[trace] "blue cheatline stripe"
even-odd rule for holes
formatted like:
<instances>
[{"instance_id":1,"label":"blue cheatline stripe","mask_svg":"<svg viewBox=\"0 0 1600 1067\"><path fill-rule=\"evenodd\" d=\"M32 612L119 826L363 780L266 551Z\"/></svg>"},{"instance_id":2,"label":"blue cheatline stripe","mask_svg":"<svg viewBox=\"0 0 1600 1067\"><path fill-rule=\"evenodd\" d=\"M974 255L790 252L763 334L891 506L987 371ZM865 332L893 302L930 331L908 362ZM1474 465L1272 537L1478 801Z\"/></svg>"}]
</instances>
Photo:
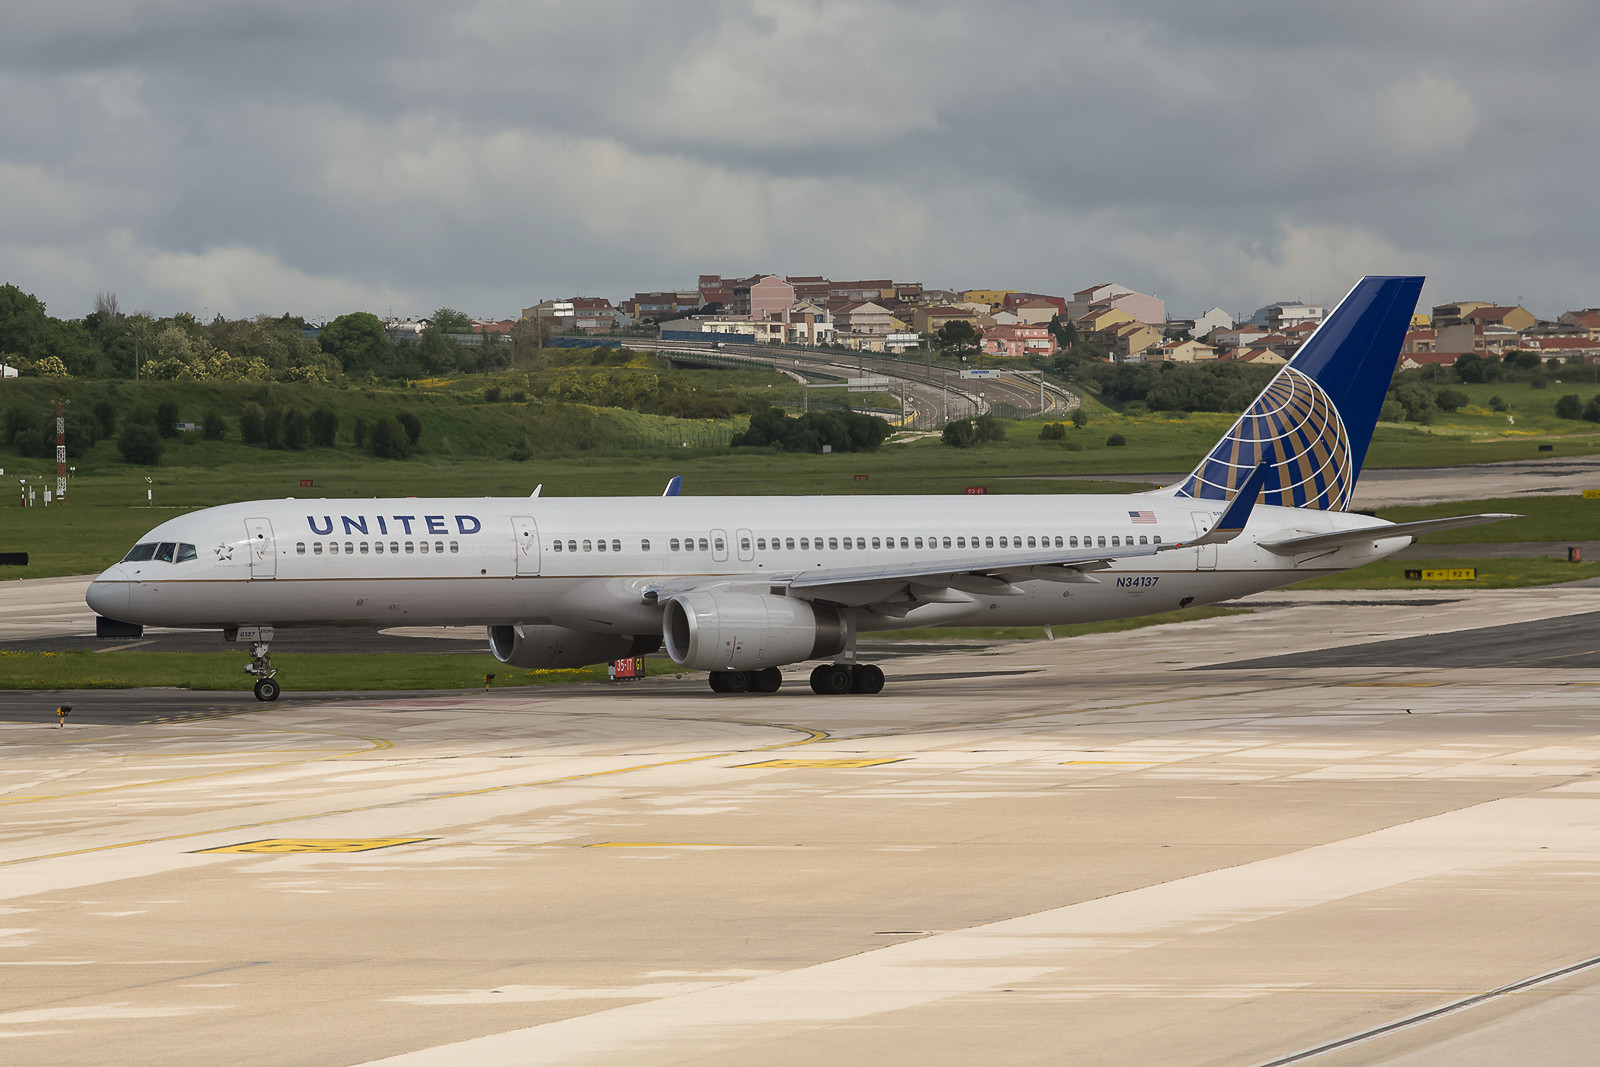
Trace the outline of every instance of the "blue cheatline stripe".
<instances>
[{"instance_id":1,"label":"blue cheatline stripe","mask_svg":"<svg viewBox=\"0 0 1600 1067\"><path fill-rule=\"evenodd\" d=\"M1177 495L1228 501L1236 495L1241 471L1258 462L1269 447L1276 453L1270 477L1265 480L1264 495L1295 506L1341 511L1349 505L1423 280L1420 276L1363 278L1190 475L1175 487Z\"/></svg>"}]
</instances>

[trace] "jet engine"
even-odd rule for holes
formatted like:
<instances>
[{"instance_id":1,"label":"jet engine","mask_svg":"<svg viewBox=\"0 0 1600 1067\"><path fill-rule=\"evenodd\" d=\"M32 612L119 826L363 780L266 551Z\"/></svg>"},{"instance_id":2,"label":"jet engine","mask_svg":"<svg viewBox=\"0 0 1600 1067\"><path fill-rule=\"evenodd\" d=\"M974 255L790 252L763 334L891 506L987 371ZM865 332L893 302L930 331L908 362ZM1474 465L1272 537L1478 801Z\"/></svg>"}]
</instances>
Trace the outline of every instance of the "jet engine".
<instances>
[{"instance_id":1,"label":"jet engine","mask_svg":"<svg viewBox=\"0 0 1600 1067\"><path fill-rule=\"evenodd\" d=\"M579 667L653 652L661 648L661 638L656 634L630 635L594 633L551 625L489 625L488 634L491 651L498 661L514 667L544 669Z\"/></svg>"},{"instance_id":2,"label":"jet engine","mask_svg":"<svg viewBox=\"0 0 1600 1067\"><path fill-rule=\"evenodd\" d=\"M793 598L763 594L703 590L676 596L666 602L663 617L663 636L668 654L677 664L694 669L717 670L752 670L835 655L846 646L847 630L837 609Z\"/></svg>"}]
</instances>

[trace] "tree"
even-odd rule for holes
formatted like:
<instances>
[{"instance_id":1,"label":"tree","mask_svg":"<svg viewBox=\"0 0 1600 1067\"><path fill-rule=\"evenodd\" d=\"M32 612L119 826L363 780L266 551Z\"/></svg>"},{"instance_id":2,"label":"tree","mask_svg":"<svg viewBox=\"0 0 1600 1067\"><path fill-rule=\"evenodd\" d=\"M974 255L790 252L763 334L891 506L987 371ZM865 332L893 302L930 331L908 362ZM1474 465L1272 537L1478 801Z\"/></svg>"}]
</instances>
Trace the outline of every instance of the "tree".
<instances>
[{"instance_id":1,"label":"tree","mask_svg":"<svg viewBox=\"0 0 1600 1067\"><path fill-rule=\"evenodd\" d=\"M204 440L224 440L226 432L226 424L222 416L214 408L206 412L202 421L202 432Z\"/></svg>"},{"instance_id":2,"label":"tree","mask_svg":"<svg viewBox=\"0 0 1600 1067\"><path fill-rule=\"evenodd\" d=\"M442 331L448 333L464 333L471 332L471 318L463 312L446 307L436 310L431 319L431 323Z\"/></svg>"},{"instance_id":3,"label":"tree","mask_svg":"<svg viewBox=\"0 0 1600 1067\"><path fill-rule=\"evenodd\" d=\"M130 422L118 437L117 447L125 462L142 465L158 465L164 449L164 443L155 429L147 424Z\"/></svg>"},{"instance_id":4,"label":"tree","mask_svg":"<svg viewBox=\"0 0 1600 1067\"><path fill-rule=\"evenodd\" d=\"M1127 444L1125 436L1120 433L1114 433L1108 437L1106 444L1110 447L1121 447Z\"/></svg>"},{"instance_id":5,"label":"tree","mask_svg":"<svg viewBox=\"0 0 1600 1067\"><path fill-rule=\"evenodd\" d=\"M168 401L163 401L157 404L153 414L153 426L160 435L165 438L175 438L179 432L177 426L179 410L175 403Z\"/></svg>"},{"instance_id":6,"label":"tree","mask_svg":"<svg viewBox=\"0 0 1600 1067\"><path fill-rule=\"evenodd\" d=\"M367 421L362 417L357 417L353 427L353 442L356 448L361 449L367 447L369 429Z\"/></svg>"},{"instance_id":7,"label":"tree","mask_svg":"<svg viewBox=\"0 0 1600 1067\"><path fill-rule=\"evenodd\" d=\"M45 303L10 283L0 286L0 352L14 353L36 359L43 355L43 346L50 329Z\"/></svg>"},{"instance_id":8,"label":"tree","mask_svg":"<svg viewBox=\"0 0 1600 1067\"><path fill-rule=\"evenodd\" d=\"M1063 315L1058 313L1052 317L1047 328L1050 335L1056 339L1058 346L1061 350L1070 349L1077 340L1077 333L1075 325Z\"/></svg>"},{"instance_id":9,"label":"tree","mask_svg":"<svg viewBox=\"0 0 1600 1067\"><path fill-rule=\"evenodd\" d=\"M982 334L972 323L959 319L948 321L935 333L934 344L941 355L948 357L976 354L981 346Z\"/></svg>"},{"instance_id":10,"label":"tree","mask_svg":"<svg viewBox=\"0 0 1600 1067\"><path fill-rule=\"evenodd\" d=\"M1582 416L1585 421L1596 422L1600 422L1600 394L1590 399L1582 412Z\"/></svg>"},{"instance_id":11,"label":"tree","mask_svg":"<svg viewBox=\"0 0 1600 1067\"><path fill-rule=\"evenodd\" d=\"M111 436L115 429L116 417L116 407L103 399L93 404L90 409L90 413L98 425L98 436L107 437Z\"/></svg>"},{"instance_id":12,"label":"tree","mask_svg":"<svg viewBox=\"0 0 1600 1067\"><path fill-rule=\"evenodd\" d=\"M259 404L250 404L245 407L240 417L240 438L246 444L262 444L266 441L265 420L265 413Z\"/></svg>"},{"instance_id":13,"label":"tree","mask_svg":"<svg viewBox=\"0 0 1600 1067\"><path fill-rule=\"evenodd\" d=\"M312 412L310 418L310 427L312 443L319 447L335 447L339 421L337 413L320 406Z\"/></svg>"},{"instance_id":14,"label":"tree","mask_svg":"<svg viewBox=\"0 0 1600 1067\"><path fill-rule=\"evenodd\" d=\"M1584 409L1583 403L1577 394L1567 394L1558 399L1555 406L1555 413L1557 417L1568 420L1577 420L1582 417Z\"/></svg>"},{"instance_id":15,"label":"tree","mask_svg":"<svg viewBox=\"0 0 1600 1067\"><path fill-rule=\"evenodd\" d=\"M1066 436L1066 430L1064 425L1058 422L1050 422L1043 425L1039 434L1039 440L1064 440Z\"/></svg>"},{"instance_id":16,"label":"tree","mask_svg":"<svg viewBox=\"0 0 1600 1067\"><path fill-rule=\"evenodd\" d=\"M1424 424L1430 423L1437 411L1437 406L1434 393L1425 386L1415 383L1408 383L1399 386L1393 390L1393 397L1404 407L1408 421Z\"/></svg>"},{"instance_id":17,"label":"tree","mask_svg":"<svg viewBox=\"0 0 1600 1067\"><path fill-rule=\"evenodd\" d=\"M394 419L403 427L408 446L415 447L418 443L423 429L417 416L409 412L399 412Z\"/></svg>"},{"instance_id":18,"label":"tree","mask_svg":"<svg viewBox=\"0 0 1600 1067\"><path fill-rule=\"evenodd\" d=\"M941 434L941 440L943 444L958 448L965 448L973 446L977 440L976 430L971 419L959 419L947 423Z\"/></svg>"},{"instance_id":19,"label":"tree","mask_svg":"<svg viewBox=\"0 0 1600 1067\"><path fill-rule=\"evenodd\" d=\"M1442 388L1436 393L1435 400L1440 410L1452 413L1457 411L1462 407L1470 403L1470 397L1461 391L1448 388Z\"/></svg>"},{"instance_id":20,"label":"tree","mask_svg":"<svg viewBox=\"0 0 1600 1067\"><path fill-rule=\"evenodd\" d=\"M403 459L409 456L410 450L405 429L396 418L391 417L378 419L368 429L367 437L370 451L375 457L390 459Z\"/></svg>"},{"instance_id":21,"label":"tree","mask_svg":"<svg viewBox=\"0 0 1600 1067\"><path fill-rule=\"evenodd\" d=\"M371 371L386 367L392 359L393 353L382 323L375 315L364 311L341 316L324 326L319 335L319 343L322 351L337 360L346 374Z\"/></svg>"},{"instance_id":22,"label":"tree","mask_svg":"<svg viewBox=\"0 0 1600 1067\"><path fill-rule=\"evenodd\" d=\"M309 448L312 440L310 424L305 414L297 409L291 409L284 413L283 422L283 444L287 450L303 451Z\"/></svg>"},{"instance_id":23,"label":"tree","mask_svg":"<svg viewBox=\"0 0 1600 1067\"><path fill-rule=\"evenodd\" d=\"M542 362L544 345L550 334L551 324L548 319L523 318L513 325L511 332L511 346L513 361L519 365L535 366Z\"/></svg>"},{"instance_id":24,"label":"tree","mask_svg":"<svg viewBox=\"0 0 1600 1067\"><path fill-rule=\"evenodd\" d=\"M1081 405L1074 409L1071 416L1071 421L1075 429L1081 429L1088 425L1089 421L1089 416Z\"/></svg>"}]
</instances>

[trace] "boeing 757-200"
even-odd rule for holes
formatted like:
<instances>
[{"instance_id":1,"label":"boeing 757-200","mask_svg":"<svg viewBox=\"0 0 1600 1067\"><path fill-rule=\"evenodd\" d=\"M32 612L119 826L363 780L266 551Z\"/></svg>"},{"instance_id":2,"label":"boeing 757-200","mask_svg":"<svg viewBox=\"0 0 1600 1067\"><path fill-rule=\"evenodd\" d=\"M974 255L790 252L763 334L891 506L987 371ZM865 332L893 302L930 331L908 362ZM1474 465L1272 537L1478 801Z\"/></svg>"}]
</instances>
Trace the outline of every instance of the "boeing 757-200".
<instances>
[{"instance_id":1,"label":"boeing 757-200","mask_svg":"<svg viewBox=\"0 0 1600 1067\"><path fill-rule=\"evenodd\" d=\"M280 691L269 648L276 627L486 625L490 650L502 663L529 668L574 667L664 649L682 667L709 671L714 692L776 691L785 665L820 659L809 680L817 693L879 692L885 675L856 657L857 633L910 627L1047 625L1137 616L1221 601L1370 563L1411 544L1416 534L1507 517L1487 514L1398 524L1347 511L1421 286L1419 277L1369 277L1361 280L1186 479L1160 490L1122 495L637 498L556 499L535 497L252 501L203 509L160 524L88 587L87 603L102 616L125 623L220 630L250 642L256 696L272 701Z\"/></svg>"}]
</instances>

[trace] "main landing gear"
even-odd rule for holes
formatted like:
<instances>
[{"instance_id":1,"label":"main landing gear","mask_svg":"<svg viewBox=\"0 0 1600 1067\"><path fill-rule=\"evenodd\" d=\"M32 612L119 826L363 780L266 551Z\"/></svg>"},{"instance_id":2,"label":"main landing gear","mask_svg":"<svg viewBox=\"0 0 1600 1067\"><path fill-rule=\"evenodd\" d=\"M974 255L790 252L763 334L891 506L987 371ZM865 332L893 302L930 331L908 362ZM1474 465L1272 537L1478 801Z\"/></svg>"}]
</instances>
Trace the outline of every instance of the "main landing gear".
<instances>
[{"instance_id":1,"label":"main landing gear","mask_svg":"<svg viewBox=\"0 0 1600 1067\"><path fill-rule=\"evenodd\" d=\"M826 695L840 695L849 693L874 694L881 692L886 682L881 668L871 664L832 663L820 665L810 673L810 686L815 693ZM708 679L711 690L717 693L771 693L779 690L783 679L777 667L756 671L729 670L709 672Z\"/></svg>"},{"instance_id":2,"label":"main landing gear","mask_svg":"<svg viewBox=\"0 0 1600 1067\"><path fill-rule=\"evenodd\" d=\"M254 686L254 694L257 699L264 702L275 701L280 695L281 687L275 680L276 671L270 664L270 641L256 641L251 644L251 663L244 668L245 673L259 677Z\"/></svg>"}]
</instances>

